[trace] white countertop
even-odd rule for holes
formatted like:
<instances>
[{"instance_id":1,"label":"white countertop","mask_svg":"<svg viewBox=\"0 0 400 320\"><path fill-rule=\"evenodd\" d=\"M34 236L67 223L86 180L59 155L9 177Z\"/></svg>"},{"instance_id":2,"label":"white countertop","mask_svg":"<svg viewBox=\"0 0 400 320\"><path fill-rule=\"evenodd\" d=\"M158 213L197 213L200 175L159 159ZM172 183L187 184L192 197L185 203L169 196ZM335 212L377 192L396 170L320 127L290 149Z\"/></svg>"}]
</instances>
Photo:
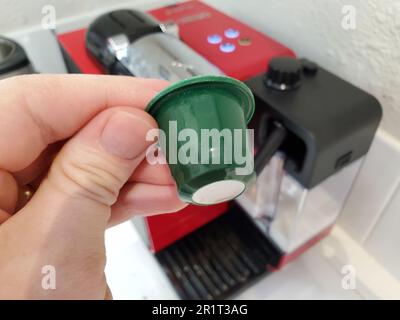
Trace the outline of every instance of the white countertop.
<instances>
[{"instance_id":1,"label":"white countertop","mask_svg":"<svg viewBox=\"0 0 400 320\"><path fill-rule=\"evenodd\" d=\"M107 263L106 272L107 280L115 299L176 299L177 296L153 255L148 251L131 221L107 230L106 237ZM251 287L240 294L236 299L360 299L362 295L356 290L344 290L341 285L342 275L320 253L320 244L311 249L298 259L281 270L265 277Z\"/></svg>"},{"instance_id":2,"label":"white countertop","mask_svg":"<svg viewBox=\"0 0 400 320\"><path fill-rule=\"evenodd\" d=\"M396 298L400 297L400 283L368 254L339 227L335 227L331 235L310 249L297 259L282 269L265 277L239 295L234 299L355 299ZM137 232L132 222L128 221L107 231L106 236L107 263L106 272L107 280L115 299L177 299L176 294L155 258L149 251ZM356 288L347 290L341 285L346 274L342 274L342 267L349 263L356 269Z\"/></svg>"}]
</instances>

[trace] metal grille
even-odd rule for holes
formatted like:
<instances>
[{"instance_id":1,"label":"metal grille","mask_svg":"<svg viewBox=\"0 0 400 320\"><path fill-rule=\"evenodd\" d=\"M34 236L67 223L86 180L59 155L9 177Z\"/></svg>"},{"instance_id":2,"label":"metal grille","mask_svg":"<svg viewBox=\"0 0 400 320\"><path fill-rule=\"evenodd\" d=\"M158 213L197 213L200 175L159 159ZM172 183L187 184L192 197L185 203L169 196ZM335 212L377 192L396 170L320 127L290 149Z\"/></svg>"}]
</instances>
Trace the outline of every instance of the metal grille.
<instances>
[{"instance_id":1,"label":"metal grille","mask_svg":"<svg viewBox=\"0 0 400 320\"><path fill-rule=\"evenodd\" d=\"M268 273L269 266L275 266L279 260L280 254L278 250L259 230L247 215L235 204L228 212L156 254L156 256L178 293L182 299L207 300L228 298L236 293L258 278Z\"/></svg>"}]
</instances>

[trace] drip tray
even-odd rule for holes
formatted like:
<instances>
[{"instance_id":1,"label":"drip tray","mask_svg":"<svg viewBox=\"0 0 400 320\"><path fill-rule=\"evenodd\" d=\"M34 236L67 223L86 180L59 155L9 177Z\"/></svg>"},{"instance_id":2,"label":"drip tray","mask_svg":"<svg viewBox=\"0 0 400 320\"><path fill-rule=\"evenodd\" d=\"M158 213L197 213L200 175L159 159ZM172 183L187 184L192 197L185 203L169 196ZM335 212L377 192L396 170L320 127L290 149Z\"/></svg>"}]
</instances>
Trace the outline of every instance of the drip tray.
<instances>
[{"instance_id":1,"label":"drip tray","mask_svg":"<svg viewBox=\"0 0 400 320\"><path fill-rule=\"evenodd\" d=\"M269 272L269 267L277 265L281 254L274 244L265 237L249 217L236 203L228 212L157 253L156 257L160 263L181 298L191 300L202 300L225 299L236 294L255 280Z\"/></svg>"}]
</instances>

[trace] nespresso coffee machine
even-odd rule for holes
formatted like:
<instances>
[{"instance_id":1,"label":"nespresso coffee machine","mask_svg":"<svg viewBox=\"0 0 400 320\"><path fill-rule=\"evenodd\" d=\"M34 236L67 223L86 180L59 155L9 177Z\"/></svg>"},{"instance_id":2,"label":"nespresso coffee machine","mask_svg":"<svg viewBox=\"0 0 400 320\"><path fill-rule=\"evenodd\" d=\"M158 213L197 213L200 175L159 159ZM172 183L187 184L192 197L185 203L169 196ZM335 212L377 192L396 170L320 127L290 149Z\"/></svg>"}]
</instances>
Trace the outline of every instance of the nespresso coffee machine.
<instances>
[{"instance_id":1,"label":"nespresso coffee machine","mask_svg":"<svg viewBox=\"0 0 400 320\"><path fill-rule=\"evenodd\" d=\"M255 131L255 162L258 175L257 182L236 201L208 207L190 206L178 213L133 220L143 237L158 259L182 298L191 299L216 299L230 296L259 277L281 267L328 234L339 214L370 145L381 117L381 109L376 99L308 60L296 58L291 50L259 32L198 1L189 1L151 11L151 16L130 10L114 11L99 18L88 28L58 36L72 71L97 74L106 73L162 78L173 81L199 74L225 74L245 81L256 97L256 113L250 125Z\"/></svg>"},{"instance_id":2,"label":"nespresso coffee machine","mask_svg":"<svg viewBox=\"0 0 400 320\"><path fill-rule=\"evenodd\" d=\"M146 14L133 10L118 10L101 16L91 23L89 28L58 35L70 71L94 74L108 73L141 76L150 76L167 79L171 81L200 74L226 74L241 80L245 80L264 71L270 59L276 56L295 56L291 50L259 32L220 12L198 1L190 1L154 10ZM217 205L205 207L190 206L177 213L134 220L153 253L157 252L225 213L229 206L228 202ZM179 39L175 36L179 29Z\"/></svg>"}]
</instances>

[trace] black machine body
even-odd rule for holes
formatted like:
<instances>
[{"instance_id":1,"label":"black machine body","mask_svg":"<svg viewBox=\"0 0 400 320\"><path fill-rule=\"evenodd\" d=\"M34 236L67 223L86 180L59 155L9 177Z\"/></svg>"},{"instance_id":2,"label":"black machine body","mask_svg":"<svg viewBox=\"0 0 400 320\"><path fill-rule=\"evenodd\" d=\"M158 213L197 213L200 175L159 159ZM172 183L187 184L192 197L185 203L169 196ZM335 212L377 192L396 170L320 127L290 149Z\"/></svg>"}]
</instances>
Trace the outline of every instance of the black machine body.
<instances>
[{"instance_id":1,"label":"black machine body","mask_svg":"<svg viewBox=\"0 0 400 320\"><path fill-rule=\"evenodd\" d=\"M89 51L105 68L111 74L121 74L132 75L130 71L125 68L119 61L110 48L111 45L127 45L144 36L149 34L162 32L161 25L155 20L145 13L137 10L132 10L124 9L110 12L103 15L94 20L89 26L86 37L86 46ZM109 43L112 39L115 41L122 40L120 44L116 43Z\"/></svg>"},{"instance_id":2,"label":"black machine body","mask_svg":"<svg viewBox=\"0 0 400 320\"><path fill-rule=\"evenodd\" d=\"M262 146L267 142L275 123L281 123L287 131L286 137L281 147L286 156L285 170L306 188L312 188L347 165L362 157L368 152L382 116L382 109L376 98L310 61L305 59L297 59L286 57L279 57L271 61L267 72L250 79L246 83L254 93L256 100L256 112L250 125L256 131L255 142L256 150L262 150Z\"/></svg>"}]
</instances>

